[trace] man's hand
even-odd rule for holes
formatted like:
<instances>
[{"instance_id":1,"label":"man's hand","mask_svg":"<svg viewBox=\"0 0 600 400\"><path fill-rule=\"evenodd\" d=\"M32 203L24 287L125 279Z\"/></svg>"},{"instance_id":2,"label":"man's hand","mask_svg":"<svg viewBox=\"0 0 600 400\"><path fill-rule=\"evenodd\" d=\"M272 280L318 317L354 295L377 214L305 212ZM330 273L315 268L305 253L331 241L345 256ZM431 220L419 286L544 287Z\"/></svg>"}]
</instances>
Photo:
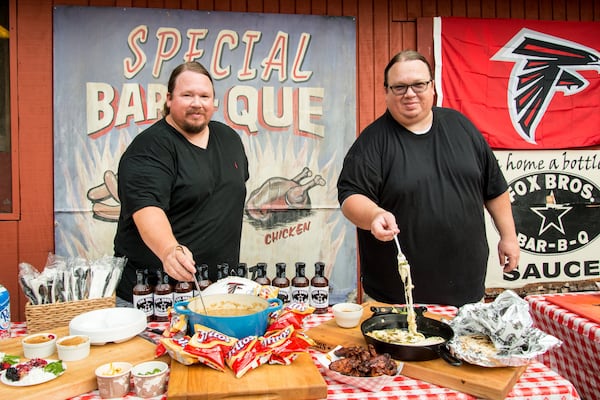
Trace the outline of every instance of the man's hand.
<instances>
[{"instance_id":1,"label":"man's hand","mask_svg":"<svg viewBox=\"0 0 600 400\"><path fill-rule=\"evenodd\" d=\"M196 271L195 264L191 251L184 246L180 245L175 245L165 251L165 253L162 259L163 267L164 271L173 279L184 282L190 282L194 280L194 275Z\"/></svg>"},{"instance_id":2,"label":"man's hand","mask_svg":"<svg viewBox=\"0 0 600 400\"><path fill-rule=\"evenodd\" d=\"M509 272L515 269L518 265L520 254L520 248L516 239L516 237L509 240L505 239L501 239L498 244L498 254L499 258L500 266L503 267L503 272Z\"/></svg>"},{"instance_id":3,"label":"man's hand","mask_svg":"<svg viewBox=\"0 0 600 400\"><path fill-rule=\"evenodd\" d=\"M377 213L372 220L370 230L374 237L381 241L389 241L393 240L394 236L400 232L396 222L395 216L391 213L380 208L381 212Z\"/></svg>"}]
</instances>

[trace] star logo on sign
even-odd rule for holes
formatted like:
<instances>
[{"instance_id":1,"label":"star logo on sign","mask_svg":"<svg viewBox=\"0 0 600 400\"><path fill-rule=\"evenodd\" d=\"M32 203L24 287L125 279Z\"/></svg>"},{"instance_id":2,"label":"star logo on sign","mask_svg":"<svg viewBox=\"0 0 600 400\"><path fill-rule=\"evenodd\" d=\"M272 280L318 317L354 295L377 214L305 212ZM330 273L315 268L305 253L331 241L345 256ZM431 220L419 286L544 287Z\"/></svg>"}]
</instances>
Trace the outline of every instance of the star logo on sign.
<instances>
[{"instance_id":1,"label":"star logo on sign","mask_svg":"<svg viewBox=\"0 0 600 400\"><path fill-rule=\"evenodd\" d=\"M539 215L542 219L540 227L539 234L540 235L552 227L556 229L564 235L565 233L562 221L562 217L570 211L572 207L564 205L550 204L546 204L546 207L531 207L532 211Z\"/></svg>"}]
</instances>

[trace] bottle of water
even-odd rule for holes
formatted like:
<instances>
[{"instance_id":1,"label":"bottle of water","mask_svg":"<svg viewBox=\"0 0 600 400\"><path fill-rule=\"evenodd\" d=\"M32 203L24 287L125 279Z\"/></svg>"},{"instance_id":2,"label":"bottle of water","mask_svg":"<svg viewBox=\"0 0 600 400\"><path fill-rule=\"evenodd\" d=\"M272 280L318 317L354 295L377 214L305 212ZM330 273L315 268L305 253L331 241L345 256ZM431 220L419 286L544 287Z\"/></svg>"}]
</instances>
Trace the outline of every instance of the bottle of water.
<instances>
[{"instance_id":1,"label":"bottle of water","mask_svg":"<svg viewBox=\"0 0 600 400\"><path fill-rule=\"evenodd\" d=\"M10 338L10 327L11 323L10 310L10 298L8 290L4 286L0 284L0 339L6 338Z\"/></svg>"}]
</instances>

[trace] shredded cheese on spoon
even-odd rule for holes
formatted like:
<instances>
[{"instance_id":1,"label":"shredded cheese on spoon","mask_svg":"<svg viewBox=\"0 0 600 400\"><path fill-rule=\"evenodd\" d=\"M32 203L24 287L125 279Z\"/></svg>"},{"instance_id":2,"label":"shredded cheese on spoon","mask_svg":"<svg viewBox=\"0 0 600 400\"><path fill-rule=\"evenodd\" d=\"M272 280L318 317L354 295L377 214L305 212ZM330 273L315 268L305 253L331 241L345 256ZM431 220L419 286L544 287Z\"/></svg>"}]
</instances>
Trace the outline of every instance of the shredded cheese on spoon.
<instances>
[{"instance_id":1,"label":"shredded cheese on spoon","mask_svg":"<svg viewBox=\"0 0 600 400\"><path fill-rule=\"evenodd\" d=\"M403 254L400 251L397 256L398 260L398 270L404 285L405 296L407 303L407 313L408 335L405 339L410 342L416 342L425 339L424 335L417 331L416 316L412 295L412 291L414 287L411 276L410 266Z\"/></svg>"}]
</instances>

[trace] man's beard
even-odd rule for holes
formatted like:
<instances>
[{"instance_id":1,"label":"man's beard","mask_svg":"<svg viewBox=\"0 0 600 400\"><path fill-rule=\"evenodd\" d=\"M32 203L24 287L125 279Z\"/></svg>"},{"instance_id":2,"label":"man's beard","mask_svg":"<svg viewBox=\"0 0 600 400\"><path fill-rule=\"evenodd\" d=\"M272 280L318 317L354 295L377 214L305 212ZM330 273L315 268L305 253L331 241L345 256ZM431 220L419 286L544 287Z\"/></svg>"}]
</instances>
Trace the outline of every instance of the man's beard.
<instances>
[{"instance_id":1,"label":"man's beard","mask_svg":"<svg viewBox=\"0 0 600 400\"><path fill-rule=\"evenodd\" d=\"M198 125L194 125L186 122L184 122L181 127L184 132L191 134L196 134L201 132L207 127L207 123L202 123Z\"/></svg>"},{"instance_id":2,"label":"man's beard","mask_svg":"<svg viewBox=\"0 0 600 400\"><path fill-rule=\"evenodd\" d=\"M208 123L207 119L206 122L198 124L194 124L190 123L186 120L184 120L181 126L181 127L184 131L185 132L189 134L194 134L201 133L206 127ZM191 110L185 115L194 115L196 114L196 110ZM203 116L206 117L206 115Z\"/></svg>"}]
</instances>

